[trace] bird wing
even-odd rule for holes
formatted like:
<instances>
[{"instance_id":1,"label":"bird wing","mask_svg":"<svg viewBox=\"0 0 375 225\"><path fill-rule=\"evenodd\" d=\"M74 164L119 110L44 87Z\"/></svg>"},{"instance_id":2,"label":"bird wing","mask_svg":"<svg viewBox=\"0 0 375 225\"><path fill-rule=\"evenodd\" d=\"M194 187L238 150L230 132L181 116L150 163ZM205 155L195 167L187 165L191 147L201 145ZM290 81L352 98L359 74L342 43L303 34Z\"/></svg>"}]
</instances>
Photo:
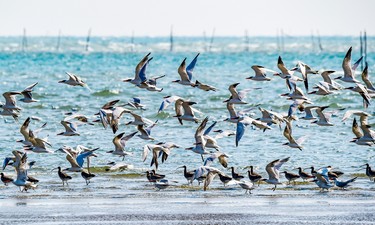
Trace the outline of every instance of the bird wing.
<instances>
[{"instance_id":1,"label":"bird wing","mask_svg":"<svg viewBox=\"0 0 375 225\"><path fill-rule=\"evenodd\" d=\"M203 135L205 136L209 134L213 128L217 123L217 121L214 121L212 125L211 125L204 131Z\"/></svg>"},{"instance_id":2,"label":"bird wing","mask_svg":"<svg viewBox=\"0 0 375 225\"><path fill-rule=\"evenodd\" d=\"M178 96L167 96L169 97L165 97L159 108L158 113L162 111L166 108L167 108L168 105L174 102L179 99L181 98Z\"/></svg>"},{"instance_id":3,"label":"bird wing","mask_svg":"<svg viewBox=\"0 0 375 225\"><path fill-rule=\"evenodd\" d=\"M278 59L277 67L281 70L283 74L289 74L289 71L285 66L282 60L281 56L279 56Z\"/></svg>"},{"instance_id":4,"label":"bird wing","mask_svg":"<svg viewBox=\"0 0 375 225\"><path fill-rule=\"evenodd\" d=\"M345 77L349 77L354 78L353 73L351 66L351 57L352 47L350 47L346 54L342 63L342 67L344 71L344 75Z\"/></svg>"},{"instance_id":5,"label":"bird wing","mask_svg":"<svg viewBox=\"0 0 375 225\"><path fill-rule=\"evenodd\" d=\"M180 65L178 69L178 72L180 76L182 81L190 81L188 73L186 71L186 58L185 58Z\"/></svg>"},{"instance_id":6,"label":"bird wing","mask_svg":"<svg viewBox=\"0 0 375 225\"><path fill-rule=\"evenodd\" d=\"M236 147L238 147L239 142L243 136L245 132L245 126L243 122L239 121L238 123L237 121L236 134L236 140L235 138Z\"/></svg>"},{"instance_id":7,"label":"bird wing","mask_svg":"<svg viewBox=\"0 0 375 225\"><path fill-rule=\"evenodd\" d=\"M146 72L148 64L153 58L149 58L151 59L148 59L146 63L144 63L140 70L138 75L141 81L142 82L143 82L147 81Z\"/></svg>"},{"instance_id":8,"label":"bird wing","mask_svg":"<svg viewBox=\"0 0 375 225\"><path fill-rule=\"evenodd\" d=\"M361 75L362 79L366 85L367 88L371 90L375 90L375 88L372 83L369 79L368 70L368 66L366 61L366 65Z\"/></svg>"},{"instance_id":9,"label":"bird wing","mask_svg":"<svg viewBox=\"0 0 375 225\"><path fill-rule=\"evenodd\" d=\"M77 164L78 162L79 167L82 167L85 159L86 158L90 156L94 153L95 150L90 151L84 152L78 155L76 159Z\"/></svg>"},{"instance_id":10,"label":"bird wing","mask_svg":"<svg viewBox=\"0 0 375 225\"><path fill-rule=\"evenodd\" d=\"M364 135L363 134L359 126L358 125L357 120L356 122L356 118L354 118L352 126L352 132L355 134L356 138L360 138Z\"/></svg>"},{"instance_id":11,"label":"bird wing","mask_svg":"<svg viewBox=\"0 0 375 225\"><path fill-rule=\"evenodd\" d=\"M193 72L194 69L199 55L201 54L199 52L192 61L186 68L186 73L188 74L189 80L192 80Z\"/></svg>"},{"instance_id":12,"label":"bird wing","mask_svg":"<svg viewBox=\"0 0 375 225\"><path fill-rule=\"evenodd\" d=\"M150 51L147 55L142 58L142 59L137 65L135 69L135 79L138 79L139 77L139 73L144 64L148 61L148 57L151 53Z\"/></svg>"}]
</instances>

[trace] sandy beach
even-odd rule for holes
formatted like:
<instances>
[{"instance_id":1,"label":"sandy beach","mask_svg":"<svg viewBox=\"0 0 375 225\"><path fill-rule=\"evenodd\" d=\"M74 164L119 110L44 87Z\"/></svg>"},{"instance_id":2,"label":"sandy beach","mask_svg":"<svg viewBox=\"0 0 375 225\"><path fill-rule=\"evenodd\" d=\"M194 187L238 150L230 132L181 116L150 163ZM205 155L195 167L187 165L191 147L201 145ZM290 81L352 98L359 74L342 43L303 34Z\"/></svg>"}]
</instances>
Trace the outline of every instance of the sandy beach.
<instances>
[{"instance_id":1,"label":"sandy beach","mask_svg":"<svg viewBox=\"0 0 375 225\"><path fill-rule=\"evenodd\" d=\"M296 196L274 195L260 196L248 195L229 197L179 197L173 198L163 195L147 198L128 195L123 197L113 198L70 198L56 199L30 198L21 195L17 198L0 200L1 213L0 224L159 224L163 223L172 224L375 224L374 206L375 200L364 197L332 197L325 193L318 193L314 196Z\"/></svg>"}]
</instances>

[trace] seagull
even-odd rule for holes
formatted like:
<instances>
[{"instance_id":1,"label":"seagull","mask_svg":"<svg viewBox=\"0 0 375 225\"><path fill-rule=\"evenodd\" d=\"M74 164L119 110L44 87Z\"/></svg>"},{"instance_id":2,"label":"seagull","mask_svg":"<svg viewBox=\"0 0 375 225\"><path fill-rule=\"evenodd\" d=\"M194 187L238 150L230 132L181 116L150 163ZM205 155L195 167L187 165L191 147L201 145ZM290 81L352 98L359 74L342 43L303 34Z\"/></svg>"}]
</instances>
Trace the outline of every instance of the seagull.
<instances>
[{"instance_id":1,"label":"seagull","mask_svg":"<svg viewBox=\"0 0 375 225\"><path fill-rule=\"evenodd\" d=\"M261 110L262 116L262 117L258 119L256 120L258 120L265 123L269 126L273 124L278 124L280 126L281 123L284 122L285 119L284 118L282 115L276 112L269 110L264 109L260 107L259 108L260 112Z\"/></svg>"},{"instance_id":2,"label":"seagull","mask_svg":"<svg viewBox=\"0 0 375 225\"><path fill-rule=\"evenodd\" d=\"M200 154L202 158L202 161L204 161L203 158L203 154L209 154L209 152L205 150L205 140L203 136L204 132L204 130L208 121L208 117L206 117L201 123L198 127L195 133L195 146L193 147L186 148L186 150L190 150L194 152L195 153Z\"/></svg>"},{"instance_id":3,"label":"seagull","mask_svg":"<svg viewBox=\"0 0 375 225\"><path fill-rule=\"evenodd\" d=\"M365 108L368 108L368 105L370 105L371 95L370 97L369 91L366 87L359 83L357 83L356 86L352 87L344 88L358 93L359 93L363 99L363 104ZM372 91L372 94L374 94L374 91Z\"/></svg>"},{"instance_id":4,"label":"seagull","mask_svg":"<svg viewBox=\"0 0 375 225\"><path fill-rule=\"evenodd\" d=\"M67 80L61 80L57 82L60 83L61 83L73 86L79 86L83 87L86 86L87 88L87 85L81 78L74 74L67 72L66 73L69 77L69 79Z\"/></svg>"},{"instance_id":5,"label":"seagull","mask_svg":"<svg viewBox=\"0 0 375 225\"><path fill-rule=\"evenodd\" d=\"M21 192L26 191L31 188L36 188L36 185L31 182L28 182L27 179L27 175L28 171L30 168L29 164L27 162L27 154L25 153L21 153L18 151L12 151L13 155L15 156L15 160L13 164L14 167L17 175L15 180L12 181L13 184L21 188L22 186Z\"/></svg>"},{"instance_id":6,"label":"seagull","mask_svg":"<svg viewBox=\"0 0 375 225\"><path fill-rule=\"evenodd\" d=\"M171 82L178 83L184 85L190 86L194 86L194 83L192 83L193 70L194 70L197 60L197 59L200 54L201 53L198 53L189 65L186 68L186 58L184 59L178 69L178 73L180 76L181 80L176 80Z\"/></svg>"},{"instance_id":7,"label":"seagull","mask_svg":"<svg viewBox=\"0 0 375 225\"><path fill-rule=\"evenodd\" d=\"M273 161L268 164L267 163L266 170L267 172L269 177L268 179L264 179L262 180L270 184L274 184L275 185L273 189L271 190L275 191L277 187L277 184L283 184L280 182L280 178L279 171L282 165L289 160L289 156L288 158L280 159L282 160L278 159Z\"/></svg>"},{"instance_id":8,"label":"seagull","mask_svg":"<svg viewBox=\"0 0 375 225\"><path fill-rule=\"evenodd\" d=\"M358 126L358 125L355 118L354 118L352 127L352 131L355 135L357 137L350 141L355 143L358 145L363 145L370 146L374 145L375 141L375 133L374 131L370 129L370 127L367 123L367 117L365 116L361 116L360 121L361 119L361 126Z\"/></svg>"},{"instance_id":9,"label":"seagull","mask_svg":"<svg viewBox=\"0 0 375 225\"><path fill-rule=\"evenodd\" d=\"M325 96L330 94L334 93L331 89L329 84L325 82L320 82L318 85L317 83L315 87L313 87L313 88L318 90L310 92L307 94L312 94Z\"/></svg>"},{"instance_id":10,"label":"seagull","mask_svg":"<svg viewBox=\"0 0 375 225\"><path fill-rule=\"evenodd\" d=\"M181 99L177 99L175 103L175 108L176 116L181 125L183 125L182 120L191 121L195 121L193 122L198 123L198 119L196 118L194 114L194 110L191 106L195 104L196 104L196 102L186 101L180 98Z\"/></svg>"},{"instance_id":11,"label":"seagull","mask_svg":"<svg viewBox=\"0 0 375 225\"><path fill-rule=\"evenodd\" d=\"M142 125L152 124L154 123L150 120L146 118L134 113L130 111L129 113L134 117L134 121L129 122L124 125L137 125L135 126Z\"/></svg>"},{"instance_id":12,"label":"seagull","mask_svg":"<svg viewBox=\"0 0 375 225\"><path fill-rule=\"evenodd\" d=\"M29 140L29 129L30 117L28 117L24 122L20 128L20 133L23 135L24 139L25 140L17 140L17 142L19 142L25 145L31 146L32 144ZM41 131L42 129L46 127L47 123L44 123L40 128L34 131L33 132L34 136L35 135Z\"/></svg>"},{"instance_id":13,"label":"seagull","mask_svg":"<svg viewBox=\"0 0 375 225\"><path fill-rule=\"evenodd\" d=\"M355 177L346 181L340 181L336 178L334 178L335 185L340 188L343 189L344 189L349 186L349 184L355 181L358 177Z\"/></svg>"},{"instance_id":14,"label":"seagull","mask_svg":"<svg viewBox=\"0 0 375 225\"><path fill-rule=\"evenodd\" d=\"M297 80L301 80L301 81L303 80L293 75L295 71L287 69L282 60L281 56L279 56L278 59L277 67L278 67L280 71L281 69L281 73L274 73L274 76L279 76L283 79L287 79L292 78Z\"/></svg>"},{"instance_id":15,"label":"seagull","mask_svg":"<svg viewBox=\"0 0 375 225\"><path fill-rule=\"evenodd\" d=\"M9 92L5 92L4 91L3 96L5 99L5 106L4 104L0 107L4 110L8 110L12 112L13 111L19 112L22 109L16 105L16 100L15 95L20 95L23 93L19 92L15 92L11 91Z\"/></svg>"},{"instance_id":16,"label":"seagull","mask_svg":"<svg viewBox=\"0 0 375 225\"><path fill-rule=\"evenodd\" d=\"M144 128L144 125L139 125L137 126L137 130L142 134L136 136L140 137L141 139L148 140L154 140L154 138L150 136L151 134L151 129L157 125L158 121L157 119L152 125L146 128Z\"/></svg>"},{"instance_id":17,"label":"seagull","mask_svg":"<svg viewBox=\"0 0 375 225\"><path fill-rule=\"evenodd\" d=\"M306 106L308 107L304 107L304 109L305 113L307 114L299 119L308 120L312 120L317 119L317 118L313 116L312 111L314 109L318 108L318 106Z\"/></svg>"},{"instance_id":18,"label":"seagull","mask_svg":"<svg viewBox=\"0 0 375 225\"><path fill-rule=\"evenodd\" d=\"M138 85L141 83L141 79L139 75L139 73L141 69L144 65L144 64L148 62L149 58L147 57L149 57L151 53L150 51L147 55L142 58L142 59L137 65L135 69L135 75L134 79L130 78L123 79L123 82L129 82L137 86Z\"/></svg>"},{"instance_id":19,"label":"seagull","mask_svg":"<svg viewBox=\"0 0 375 225\"><path fill-rule=\"evenodd\" d=\"M301 73L303 78L304 83L306 91L308 91L309 88L308 83L308 74L318 74L318 71L312 70L311 67L304 63L300 61L298 61L296 67L292 69L292 71L296 71Z\"/></svg>"},{"instance_id":20,"label":"seagull","mask_svg":"<svg viewBox=\"0 0 375 225\"><path fill-rule=\"evenodd\" d=\"M150 60L149 58L145 64L144 64L139 72L139 77L141 81L140 83L135 86L138 86L140 88L147 89L149 91L155 91L160 92L164 89L163 88L159 88L154 85L153 85L149 83L148 82L146 75L146 71L148 64L152 59L151 57Z\"/></svg>"},{"instance_id":21,"label":"seagull","mask_svg":"<svg viewBox=\"0 0 375 225\"><path fill-rule=\"evenodd\" d=\"M325 167L317 171L316 176L315 174L316 178L311 182L315 182L321 189L321 191L324 191L325 188L327 191L335 185L332 185L329 179L328 174L328 173L331 169L331 167Z\"/></svg>"},{"instance_id":22,"label":"seagull","mask_svg":"<svg viewBox=\"0 0 375 225\"><path fill-rule=\"evenodd\" d=\"M114 138L113 141L112 141L115 147L115 150L108 151L107 153L109 153L123 157L122 160L124 160L126 155L131 155L131 153L125 151L125 146L127 141L136 135L135 134L139 131L137 131L125 136L124 137L125 132L121 133Z\"/></svg>"},{"instance_id":23,"label":"seagull","mask_svg":"<svg viewBox=\"0 0 375 225\"><path fill-rule=\"evenodd\" d=\"M134 97L133 96L132 101L128 101L128 103L126 104L124 104L132 107L136 109L145 110L146 110L145 105L141 104L141 99L136 97Z\"/></svg>"},{"instance_id":24,"label":"seagull","mask_svg":"<svg viewBox=\"0 0 375 225\"><path fill-rule=\"evenodd\" d=\"M242 188L246 190L245 193L245 194L247 193L252 194L251 191L252 190L254 189L254 184L251 182L246 181L243 181L236 183L242 187Z\"/></svg>"},{"instance_id":25,"label":"seagull","mask_svg":"<svg viewBox=\"0 0 375 225\"><path fill-rule=\"evenodd\" d=\"M343 86L339 84L330 78L330 74L337 72L332 70L326 70L328 71L323 71L321 74L322 77L324 82L329 84L330 90L339 90L343 88Z\"/></svg>"},{"instance_id":26,"label":"seagull","mask_svg":"<svg viewBox=\"0 0 375 225\"><path fill-rule=\"evenodd\" d=\"M272 79L268 77L267 76L266 72L271 72L275 74L277 72L269 69L266 69L265 67L257 65L253 65L251 68L254 70L255 74L255 76L251 76L245 79L247 79L257 81L269 81Z\"/></svg>"},{"instance_id":27,"label":"seagull","mask_svg":"<svg viewBox=\"0 0 375 225\"><path fill-rule=\"evenodd\" d=\"M148 155L151 150L152 154L152 159L150 164L151 168L155 163L155 167L157 171L159 163L157 158L161 157L162 159L162 163L164 163L168 158L171 152L171 149L174 148L179 148L181 147L171 142L159 142L161 143L153 144L148 144L144 146L143 151L142 158L143 162L146 160Z\"/></svg>"},{"instance_id":28,"label":"seagull","mask_svg":"<svg viewBox=\"0 0 375 225\"><path fill-rule=\"evenodd\" d=\"M245 117L241 117L237 123L236 132L236 140L235 138L236 147L238 147L239 142L243 136L245 132L245 127L249 125L253 125L257 127L258 128L263 130L263 132L268 129L273 129L265 123L258 120L253 119L247 116L243 116Z\"/></svg>"},{"instance_id":29,"label":"seagull","mask_svg":"<svg viewBox=\"0 0 375 225\"><path fill-rule=\"evenodd\" d=\"M25 88L21 93L24 97L19 100L23 102L25 103L28 103L37 102L38 100L33 99L32 94L33 88L39 83L37 82Z\"/></svg>"},{"instance_id":30,"label":"seagull","mask_svg":"<svg viewBox=\"0 0 375 225\"><path fill-rule=\"evenodd\" d=\"M341 81L353 83L359 83L359 81L355 79L355 69L357 68L361 61L363 57L362 55L359 60L358 59L352 67L351 64L351 59L352 47L350 47L346 54L342 64L342 67L344 71L344 75L343 77L341 76L334 78L336 79L340 79Z\"/></svg>"},{"instance_id":31,"label":"seagull","mask_svg":"<svg viewBox=\"0 0 375 225\"><path fill-rule=\"evenodd\" d=\"M168 96L164 97L164 99L159 108L158 113L162 112L166 107L167 109L167 106L181 98L182 97L176 96Z\"/></svg>"},{"instance_id":32,"label":"seagull","mask_svg":"<svg viewBox=\"0 0 375 225\"><path fill-rule=\"evenodd\" d=\"M151 150L153 156L151 161L150 166L151 168L155 163L155 170L159 169L158 168L159 163L158 160L159 157L162 156L162 163L164 163L167 159L170 154L171 151L170 148L167 148L160 144L146 144L143 149L143 153L142 157L143 159L143 163L147 158L148 154Z\"/></svg>"},{"instance_id":33,"label":"seagull","mask_svg":"<svg viewBox=\"0 0 375 225\"><path fill-rule=\"evenodd\" d=\"M246 96L247 93L251 91L251 89L246 89L239 92L236 89L236 87L241 83L235 83L231 85L230 85L228 89L229 90L231 94L230 98L224 101L224 102L236 104L248 104L248 103L243 101L243 100Z\"/></svg>"},{"instance_id":34,"label":"seagull","mask_svg":"<svg viewBox=\"0 0 375 225\"><path fill-rule=\"evenodd\" d=\"M78 125L77 127L77 124L73 122L65 121L64 120L60 122L64 127L65 129L65 131L57 134L57 135L68 136L77 136L81 135L77 132Z\"/></svg>"},{"instance_id":35,"label":"seagull","mask_svg":"<svg viewBox=\"0 0 375 225\"><path fill-rule=\"evenodd\" d=\"M71 165L71 167L69 168L64 169L63 171L78 172L82 172L83 168L82 169L84 161L84 160L89 157L92 156L97 149L93 149L93 150L80 153L72 154L66 150L64 148L63 150L66 154L66 158Z\"/></svg>"},{"instance_id":36,"label":"seagull","mask_svg":"<svg viewBox=\"0 0 375 225\"><path fill-rule=\"evenodd\" d=\"M124 113L131 113L131 111L126 109L122 107L116 107L112 112L109 117L109 124L112 129L113 134L115 134L117 132L119 124L120 119ZM104 118L108 118L108 116L106 117L102 117Z\"/></svg>"},{"instance_id":37,"label":"seagull","mask_svg":"<svg viewBox=\"0 0 375 225\"><path fill-rule=\"evenodd\" d=\"M307 137L305 136L298 138L300 139L295 140L292 136L292 126L291 121L287 120L286 123L285 128L283 133L284 137L290 142L288 142L282 145L286 145L292 148L297 148L302 151L303 145L302 147L302 143L306 140Z\"/></svg>"},{"instance_id":38,"label":"seagull","mask_svg":"<svg viewBox=\"0 0 375 225\"><path fill-rule=\"evenodd\" d=\"M331 115L327 113L323 113L323 110L329 107L330 106L321 106L323 107L318 107L316 110L316 111L318 115L319 120L314 121L311 123L314 123L320 126L333 126L333 125L329 120L329 119Z\"/></svg>"},{"instance_id":39,"label":"seagull","mask_svg":"<svg viewBox=\"0 0 375 225\"><path fill-rule=\"evenodd\" d=\"M25 145L24 148L25 151L31 151L37 153L53 153L53 151L50 151L48 148L47 150L47 145L51 147L53 146L47 141L47 138L42 139L35 136L32 130L29 130L29 137L28 141L31 142L31 145Z\"/></svg>"},{"instance_id":40,"label":"seagull","mask_svg":"<svg viewBox=\"0 0 375 225\"><path fill-rule=\"evenodd\" d=\"M106 164L111 166L110 167L105 169L107 171L118 171L116 170L122 171L128 169L133 169L134 167L133 165L127 164L123 162L110 162Z\"/></svg>"},{"instance_id":41,"label":"seagull","mask_svg":"<svg viewBox=\"0 0 375 225\"><path fill-rule=\"evenodd\" d=\"M206 91L216 91L217 89L215 87L205 84L202 83L197 80L196 80L195 84L191 85L194 87L198 87L196 88Z\"/></svg>"},{"instance_id":42,"label":"seagull","mask_svg":"<svg viewBox=\"0 0 375 225\"><path fill-rule=\"evenodd\" d=\"M375 91L375 88L372 83L369 79L368 70L368 65L366 61L365 66L365 67L361 75L362 79L366 86L368 90Z\"/></svg>"}]
</instances>

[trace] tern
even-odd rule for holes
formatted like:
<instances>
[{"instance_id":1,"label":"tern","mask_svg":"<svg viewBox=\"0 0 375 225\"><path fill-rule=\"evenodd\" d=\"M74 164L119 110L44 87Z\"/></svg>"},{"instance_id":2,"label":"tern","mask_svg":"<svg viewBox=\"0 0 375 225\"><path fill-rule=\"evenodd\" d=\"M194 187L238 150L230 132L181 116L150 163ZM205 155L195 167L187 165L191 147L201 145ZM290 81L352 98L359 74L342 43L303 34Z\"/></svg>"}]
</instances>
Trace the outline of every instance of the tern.
<instances>
[{"instance_id":1,"label":"tern","mask_svg":"<svg viewBox=\"0 0 375 225\"><path fill-rule=\"evenodd\" d=\"M251 68L254 70L255 74L255 76L251 76L245 79L247 79L257 81L269 81L272 79L268 77L267 76L267 72L272 72L274 75L276 72L277 71L270 70L265 68L265 67L257 65L253 65Z\"/></svg>"},{"instance_id":2,"label":"tern","mask_svg":"<svg viewBox=\"0 0 375 225\"><path fill-rule=\"evenodd\" d=\"M359 83L359 81L355 79L355 70L358 66L360 63L363 57L362 55L359 60L358 59L352 67L351 64L351 59L352 47L350 47L346 54L342 63L342 67L344 71L344 75L343 77L341 76L334 78L336 79L340 79L341 81L353 83Z\"/></svg>"},{"instance_id":3,"label":"tern","mask_svg":"<svg viewBox=\"0 0 375 225\"><path fill-rule=\"evenodd\" d=\"M283 133L284 137L290 142L288 142L282 145L286 145L292 148L297 148L302 151L303 146L302 145L302 144L306 139L308 137L304 136L300 137L299 139L295 140L292 135L292 126L291 121L288 120L286 123L285 128Z\"/></svg>"},{"instance_id":4,"label":"tern","mask_svg":"<svg viewBox=\"0 0 375 225\"><path fill-rule=\"evenodd\" d=\"M37 102L38 100L33 99L32 94L33 88L39 83L37 82L25 88L21 93L23 96L24 97L19 100L23 102L25 103L28 103Z\"/></svg>"},{"instance_id":5,"label":"tern","mask_svg":"<svg viewBox=\"0 0 375 225\"><path fill-rule=\"evenodd\" d=\"M178 73L180 76L181 80L176 80L171 82L182 84L183 85L191 86L195 87L193 86L196 84L192 83L193 73L193 71L195 67L198 57L201 54L199 53L198 53L189 65L186 68L186 58L183 60L178 69Z\"/></svg>"},{"instance_id":6,"label":"tern","mask_svg":"<svg viewBox=\"0 0 375 225\"><path fill-rule=\"evenodd\" d=\"M190 150L194 152L195 153L200 154L202 158L202 161L204 161L203 158L203 154L209 154L209 152L205 150L205 140L203 136L205 127L206 127L208 121L208 117L206 117L201 123L198 127L195 133L195 146L193 147L186 148L186 150Z\"/></svg>"},{"instance_id":7,"label":"tern","mask_svg":"<svg viewBox=\"0 0 375 225\"><path fill-rule=\"evenodd\" d=\"M125 146L127 141L136 135L135 134L139 131L137 131L125 136L123 135L125 134L124 132L117 135L112 141L115 147L115 150L108 151L107 153L110 153L114 155L119 155L117 156L122 157L122 160L124 160L126 155L133 155L130 153L125 151Z\"/></svg>"},{"instance_id":8,"label":"tern","mask_svg":"<svg viewBox=\"0 0 375 225\"><path fill-rule=\"evenodd\" d=\"M280 181L280 176L279 171L282 165L289 160L289 156L288 158L280 159L275 160L267 164L266 169L267 172L269 177L268 179L264 179L262 180L270 184L274 184L274 188L271 190L275 191L277 187L278 184L282 184Z\"/></svg>"},{"instance_id":9,"label":"tern","mask_svg":"<svg viewBox=\"0 0 375 225\"><path fill-rule=\"evenodd\" d=\"M216 91L217 89L215 87L205 84L202 83L197 80L196 81L194 85L192 85L192 86L205 91Z\"/></svg>"},{"instance_id":10,"label":"tern","mask_svg":"<svg viewBox=\"0 0 375 225\"><path fill-rule=\"evenodd\" d=\"M77 124L73 122L65 121L64 120L60 122L64 127L65 129L65 131L57 134L57 135L68 136L77 136L81 135L77 132L78 125L77 127Z\"/></svg>"},{"instance_id":11,"label":"tern","mask_svg":"<svg viewBox=\"0 0 375 225\"><path fill-rule=\"evenodd\" d=\"M87 85L81 78L74 74L67 72L66 73L69 77L69 79L67 80L61 80L57 82L60 83L61 83L73 86L79 86L83 87L86 86L87 88Z\"/></svg>"},{"instance_id":12,"label":"tern","mask_svg":"<svg viewBox=\"0 0 375 225\"><path fill-rule=\"evenodd\" d=\"M344 189L349 186L350 183L354 182L357 178L358 177L354 177L354 178L344 181L340 181L336 178L334 178L335 185L340 188L343 189Z\"/></svg>"},{"instance_id":13,"label":"tern","mask_svg":"<svg viewBox=\"0 0 375 225\"><path fill-rule=\"evenodd\" d=\"M198 119L195 117L194 110L192 106L192 105L196 104L196 102L186 101L180 98L181 99L177 99L175 103L175 108L176 116L180 124L183 125L183 120L189 121L193 121L196 123L198 123Z\"/></svg>"},{"instance_id":14,"label":"tern","mask_svg":"<svg viewBox=\"0 0 375 225\"><path fill-rule=\"evenodd\" d=\"M123 79L123 82L129 82L137 86L138 85L142 82L140 77L139 74L139 73L141 69L144 65L149 60L148 56L149 57L151 53L150 51L146 56L145 55L137 65L135 69L135 75L133 79L131 78L129 78Z\"/></svg>"},{"instance_id":15,"label":"tern","mask_svg":"<svg viewBox=\"0 0 375 225\"><path fill-rule=\"evenodd\" d=\"M148 140L154 140L154 138L150 136L151 134L151 129L157 125L158 121L157 119L152 125L146 128L145 129L144 125L139 125L137 126L137 130L142 134L136 136L140 137L141 139Z\"/></svg>"},{"instance_id":16,"label":"tern","mask_svg":"<svg viewBox=\"0 0 375 225\"><path fill-rule=\"evenodd\" d=\"M238 92L236 89L236 87L241 83L235 83L231 85L230 85L228 89L229 90L231 94L230 98L224 101L225 102L235 104L249 104L246 102L242 100L246 97L246 95L247 93L251 91L251 89L246 89Z\"/></svg>"},{"instance_id":17,"label":"tern","mask_svg":"<svg viewBox=\"0 0 375 225\"><path fill-rule=\"evenodd\" d=\"M330 106L321 106L323 107L318 107L316 110L316 112L318 115L319 120L314 121L311 123L314 123L320 126L331 126L335 125L333 124L329 121L331 114L327 113L323 113L323 110L329 107Z\"/></svg>"}]
</instances>

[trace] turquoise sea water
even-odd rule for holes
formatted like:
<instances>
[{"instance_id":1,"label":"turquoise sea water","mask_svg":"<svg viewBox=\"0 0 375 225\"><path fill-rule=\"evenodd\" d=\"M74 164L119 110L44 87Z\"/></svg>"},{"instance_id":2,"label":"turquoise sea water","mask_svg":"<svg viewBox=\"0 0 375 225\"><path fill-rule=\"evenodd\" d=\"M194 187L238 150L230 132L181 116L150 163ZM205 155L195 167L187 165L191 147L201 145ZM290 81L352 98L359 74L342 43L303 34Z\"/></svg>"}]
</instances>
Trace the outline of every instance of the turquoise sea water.
<instances>
[{"instance_id":1,"label":"turquoise sea water","mask_svg":"<svg viewBox=\"0 0 375 225\"><path fill-rule=\"evenodd\" d=\"M112 173L98 172L88 189L78 173L73 175L69 193L62 189L57 173L49 171L57 166L70 167L63 154L29 154L29 159L38 162L28 173L40 179L39 187L34 194L55 197L85 194L107 196L120 193L141 194L143 189L151 189L143 174L149 167L151 157L144 162L141 158L144 144L171 141L181 145L181 149L173 149L167 161L159 166L159 173L167 174L167 178L178 181L177 185L187 184L181 170L176 170L177 166L186 165L193 170L202 164L200 156L184 149L193 145L197 124L186 121L182 127L176 120L173 106L169 106L164 112L158 115L157 111L165 95L177 95L198 103L194 107L203 113L196 115L201 119L209 115L210 123L218 120L217 129L235 130L235 125L222 121L229 116L224 102L229 96L228 85L239 82L238 90L255 87L260 89L248 94L246 99L250 106L258 106L286 114L291 103L279 94L288 92L283 79L274 76L270 82L258 82L244 79L254 74L250 66L257 64L277 71L277 59L280 54L286 66L290 68L300 60L317 70L337 70L333 77L342 75L341 62L348 48L353 45L352 61L360 58L359 37L322 37L323 51L319 50L317 44L313 45L310 37L285 37L283 50L278 48L277 39L273 37L252 37L247 46L242 38L232 37L217 37L210 48L204 38L175 37L174 51L170 53L169 38L135 38L133 43L127 38L95 37L91 39L89 51L85 51L85 37L62 37L57 51L57 37L29 37L27 47L22 52L21 37L0 37L0 91L21 91L33 82L39 82L32 93L39 102L28 104L17 102L23 108L18 124L9 117L0 120L0 159L10 156L12 150L21 150L22 146L15 141L22 138L18 128L28 116L39 116L43 121L32 121L30 129L35 129L47 121L47 127L37 136L48 137L54 151L66 144L73 147L79 144L94 148L99 147L97 158L92 159L92 167L103 167L108 161L121 161L121 159L105 152L114 149L112 140L115 135L98 124L94 126L84 125L77 128L81 136L63 137L55 135L64 129L60 123L65 117L64 113L75 109L94 120L99 108L107 102L118 99L124 104L133 97L139 97L148 109L144 111L135 111L152 120L159 120L159 124L152 130L155 141L146 141L136 137L127 142L127 148L134 156L126 157L124 162L135 165L133 170ZM352 119L340 122L344 112L349 109L363 109L361 97L356 93L345 90L325 97L312 95L308 96L316 106L331 106L325 111L334 111L333 127L320 127L303 120L296 121L293 125L293 134L295 138L308 135L302 151L283 146L286 141L280 129L276 126L265 132L248 128L239 146L235 147L234 136L217 140L223 151L230 155L229 164L245 175L244 166L255 165L259 173L266 175L264 168L272 160L291 156L290 160L282 168L290 171L296 167L320 167L330 165L345 172L343 180L365 172L359 167L367 162L375 166L374 147L359 146L349 142L354 136L351 130ZM158 80L158 86L165 89L160 93L147 92L121 80L133 76L136 64L149 51L153 58L147 69L148 76L166 74L165 78ZM170 82L179 78L177 68L186 56L189 63L199 51L201 53L194 71L194 78L218 88L217 92L207 92ZM59 80L66 79L65 71L77 74L87 83L91 90L59 84ZM369 37L367 57L370 79L375 80L373 73L375 69L374 38ZM361 177L353 185L356 194L369 193L373 186L366 177ZM124 131L127 135L137 129L132 126L124 126L125 122L132 120L131 116L124 114L117 134ZM17 186L0 187L0 199L17 194ZM301 193L316 192L314 184L304 184ZM320 75L310 76L310 87L322 79ZM269 185L262 185L258 191L263 194L272 192ZM189 188L173 188L175 194L184 195ZM257 110L253 110L252 117L257 119L262 114ZM220 180L215 180L211 187L222 187ZM229 194L228 190L220 189L216 194ZM374 111L374 102L367 110L371 115ZM4 173L15 176L10 167ZM215 163L217 167L230 174L228 170ZM340 82L347 88L352 85ZM374 119L370 117L369 124L374 123ZM238 110L248 107L239 105Z\"/></svg>"}]
</instances>

